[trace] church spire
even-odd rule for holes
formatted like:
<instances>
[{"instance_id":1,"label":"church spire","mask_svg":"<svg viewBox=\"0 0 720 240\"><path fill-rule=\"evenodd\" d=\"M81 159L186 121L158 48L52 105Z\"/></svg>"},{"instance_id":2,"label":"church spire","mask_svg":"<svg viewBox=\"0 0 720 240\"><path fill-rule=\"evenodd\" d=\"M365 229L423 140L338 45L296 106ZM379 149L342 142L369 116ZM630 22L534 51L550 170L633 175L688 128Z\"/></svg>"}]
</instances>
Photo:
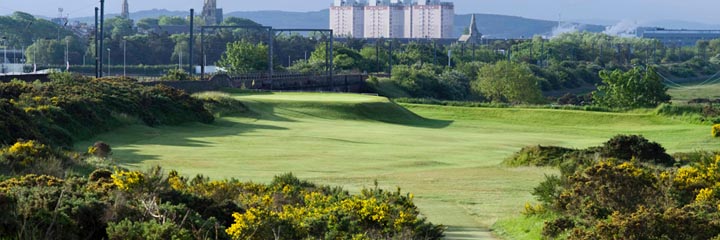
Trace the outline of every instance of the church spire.
<instances>
[{"instance_id":1,"label":"church spire","mask_svg":"<svg viewBox=\"0 0 720 240\"><path fill-rule=\"evenodd\" d=\"M471 22L470 24L469 31L469 35L474 36L475 36L480 33L479 32L477 28L476 21L476 15L474 14L472 14Z\"/></svg>"},{"instance_id":2,"label":"church spire","mask_svg":"<svg viewBox=\"0 0 720 240\"><path fill-rule=\"evenodd\" d=\"M129 19L129 7L128 0L123 0L121 16L122 18Z\"/></svg>"}]
</instances>

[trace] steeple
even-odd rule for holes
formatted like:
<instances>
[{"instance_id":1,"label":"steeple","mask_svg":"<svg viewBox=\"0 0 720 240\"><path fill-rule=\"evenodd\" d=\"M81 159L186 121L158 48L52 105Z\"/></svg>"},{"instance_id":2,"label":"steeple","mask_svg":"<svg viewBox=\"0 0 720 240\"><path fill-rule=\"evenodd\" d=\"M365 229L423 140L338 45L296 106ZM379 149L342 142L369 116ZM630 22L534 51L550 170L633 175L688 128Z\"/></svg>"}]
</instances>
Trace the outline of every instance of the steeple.
<instances>
[{"instance_id":1,"label":"steeple","mask_svg":"<svg viewBox=\"0 0 720 240\"><path fill-rule=\"evenodd\" d=\"M481 43L482 34L479 31L477 27L476 19L476 15L472 14L470 25L468 28L468 33L461 36L459 40L457 41L464 43L472 43L474 44Z\"/></svg>"},{"instance_id":2,"label":"steeple","mask_svg":"<svg viewBox=\"0 0 720 240\"><path fill-rule=\"evenodd\" d=\"M129 14L129 7L128 0L123 0L121 16L122 18L129 19L130 15Z\"/></svg>"},{"instance_id":3,"label":"steeple","mask_svg":"<svg viewBox=\"0 0 720 240\"><path fill-rule=\"evenodd\" d=\"M477 28L476 21L476 15L474 14L472 14L471 22L469 28L469 35L473 36L477 36L475 35L480 34Z\"/></svg>"},{"instance_id":4,"label":"steeple","mask_svg":"<svg viewBox=\"0 0 720 240\"><path fill-rule=\"evenodd\" d=\"M223 15L222 10L221 8L217 8L217 5L216 0L205 0L204 3L202 14L203 19L205 20L205 24L208 25L216 25L221 23L223 19Z\"/></svg>"}]
</instances>

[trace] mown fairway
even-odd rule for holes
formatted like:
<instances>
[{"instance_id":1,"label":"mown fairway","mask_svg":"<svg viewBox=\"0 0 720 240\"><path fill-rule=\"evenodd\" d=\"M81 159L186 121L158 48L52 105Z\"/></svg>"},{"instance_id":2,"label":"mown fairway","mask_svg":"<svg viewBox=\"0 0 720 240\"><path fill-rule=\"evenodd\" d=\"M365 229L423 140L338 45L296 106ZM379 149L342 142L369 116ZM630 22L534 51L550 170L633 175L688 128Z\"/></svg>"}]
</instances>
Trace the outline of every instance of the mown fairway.
<instances>
[{"instance_id":1,"label":"mown fairway","mask_svg":"<svg viewBox=\"0 0 720 240\"><path fill-rule=\"evenodd\" d=\"M201 174L215 178L232 178L260 182L268 181L276 174L292 172L301 178L324 184L339 185L351 190L372 186L375 179L382 188L393 190L397 187L413 193L422 211L431 221L451 226L457 237L478 238L482 235L463 235L463 229L478 234L477 229L488 229L497 219L518 215L525 202L532 201L531 189L553 170L536 168L507 168L500 165L502 160L525 145L559 145L571 147L584 147L598 145L617 134L641 134L664 145L671 152L718 148L718 141L710 139L710 126L692 124L650 114L626 114L534 109L501 109L408 105L398 106L384 98L364 95L306 93L278 93L274 94L235 94L256 113L250 115L221 118L214 125L193 124L171 127L152 128L136 125L101 135L94 139L109 142L113 147L115 160L130 168L145 169L155 164L189 175ZM77 144L79 150L90 145L90 141Z\"/></svg>"}]
</instances>

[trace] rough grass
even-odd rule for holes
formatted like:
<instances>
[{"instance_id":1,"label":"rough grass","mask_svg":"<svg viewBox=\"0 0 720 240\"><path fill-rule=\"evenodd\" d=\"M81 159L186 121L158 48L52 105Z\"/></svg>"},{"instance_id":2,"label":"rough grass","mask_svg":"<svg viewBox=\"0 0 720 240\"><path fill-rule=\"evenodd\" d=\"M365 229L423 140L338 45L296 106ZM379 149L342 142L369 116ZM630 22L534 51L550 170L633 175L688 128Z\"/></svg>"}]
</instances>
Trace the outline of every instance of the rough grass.
<instances>
[{"instance_id":1,"label":"rough grass","mask_svg":"<svg viewBox=\"0 0 720 240\"><path fill-rule=\"evenodd\" d=\"M686 102L692 99L699 98L703 98L716 99L720 98L720 83L708 84L702 84L692 83L690 84L684 85L681 87L674 87L669 89L668 93L672 96L673 102Z\"/></svg>"},{"instance_id":2,"label":"rough grass","mask_svg":"<svg viewBox=\"0 0 720 240\"><path fill-rule=\"evenodd\" d=\"M339 185L353 191L371 186L376 178L382 187L392 189L399 187L414 194L421 210L431 221L451 226L450 235L460 238L467 235L470 239L489 237L488 230L497 220L517 216L526 202L532 200L531 191L546 175L556 172L552 169L530 167L510 168L500 165L503 160L524 146L541 144L578 148L598 145L617 134L641 134L664 145L670 152L718 149L718 141L709 136L709 126L689 123L648 113L609 113L540 109L505 109L454 107L407 104L397 105L382 97L348 94L288 93L232 94L253 113L222 118L212 125L198 123L156 128L134 125L98 136L90 141L78 144L77 149L84 149L97 139L112 144L115 160L128 167L143 169L156 164L188 174L202 174L216 178L234 178L266 183L275 175L291 171L299 177L323 184Z\"/></svg>"}]
</instances>

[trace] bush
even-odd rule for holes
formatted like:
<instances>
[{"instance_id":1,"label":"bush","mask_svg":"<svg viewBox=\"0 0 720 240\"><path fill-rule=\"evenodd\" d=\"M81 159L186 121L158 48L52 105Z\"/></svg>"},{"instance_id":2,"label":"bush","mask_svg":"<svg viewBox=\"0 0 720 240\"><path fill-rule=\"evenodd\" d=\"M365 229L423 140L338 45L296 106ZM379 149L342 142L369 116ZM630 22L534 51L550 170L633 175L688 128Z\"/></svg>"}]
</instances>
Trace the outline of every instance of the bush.
<instances>
[{"instance_id":1,"label":"bush","mask_svg":"<svg viewBox=\"0 0 720 240\"><path fill-rule=\"evenodd\" d=\"M109 144L106 143L101 141L99 141L92 144L94 145L89 148L88 154L89 153L96 157L101 158L106 158L110 156L112 150Z\"/></svg>"},{"instance_id":2,"label":"bush","mask_svg":"<svg viewBox=\"0 0 720 240\"><path fill-rule=\"evenodd\" d=\"M714 124L711 131L712 137L716 137L714 138L720 137L720 124Z\"/></svg>"},{"instance_id":3,"label":"bush","mask_svg":"<svg viewBox=\"0 0 720 240\"><path fill-rule=\"evenodd\" d=\"M197 78L194 78L190 76L190 74L183 69L171 69L166 72L160 79L164 81L180 81L197 80Z\"/></svg>"},{"instance_id":4,"label":"bush","mask_svg":"<svg viewBox=\"0 0 720 240\"><path fill-rule=\"evenodd\" d=\"M542 230L542 235L547 237L554 238L558 237L561 234L566 231L575 227L575 225L574 221L566 217L560 217L560 218L547 222L546 223Z\"/></svg>"},{"instance_id":5,"label":"bush","mask_svg":"<svg viewBox=\"0 0 720 240\"><path fill-rule=\"evenodd\" d=\"M523 148L512 156L504 161L505 164L509 166L559 166L565 159L567 154L577 150L567 148L551 146L539 146L528 146Z\"/></svg>"},{"instance_id":6,"label":"bush","mask_svg":"<svg viewBox=\"0 0 720 240\"><path fill-rule=\"evenodd\" d=\"M146 87L129 78L106 78L96 79L62 73L51 75L52 82L34 84L32 87L17 83L0 83L0 89L8 92L9 99L0 99L0 117L7 120L0 122L0 137L0 144L12 144L18 139L30 139L57 146L70 147L74 141L88 138L101 132L107 131L126 123L126 118L139 118L149 125L174 124L191 121L211 122L215 119L204 107L203 102L194 98L182 91L164 86Z\"/></svg>"},{"instance_id":7,"label":"bush","mask_svg":"<svg viewBox=\"0 0 720 240\"><path fill-rule=\"evenodd\" d=\"M533 189L532 195L540 202L547 207L552 207L553 201L558 198L562 190L562 180L558 176L552 175L546 175L544 181L539 185Z\"/></svg>"},{"instance_id":8,"label":"bush","mask_svg":"<svg viewBox=\"0 0 720 240\"><path fill-rule=\"evenodd\" d=\"M651 142L642 136L634 135L618 135L608 141L599 149L603 157L614 158L628 161L635 159L639 161L666 166L671 166L675 164L675 160L671 156L667 154L665 149L659 144L655 142Z\"/></svg>"},{"instance_id":9,"label":"bush","mask_svg":"<svg viewBox=\"0 0 720 240\"><path fill-rule=\"evenodd\" d=\"M205 109L216 116L216 117L220 117L232 114L243 113L250 111L242 102L236 99L231 97L229 94L221 92L202 92L191 95L194 97L202 101Z\"/></svg>"},{"instance_id":10,"label":"bush","mask_svg":"<svg viewBox=\"0 0 720 240\"><path fill-rule=\"evenodd\" d=\"M159 223L155 221L136 222L126 219L116 223L109 223L107 230L109 240L139 240L152 239L157 240L166 239L181 240L186 239L188 240L193 239L188 230L182 228L171 222Z\"/></svg>"}]
</instances>

